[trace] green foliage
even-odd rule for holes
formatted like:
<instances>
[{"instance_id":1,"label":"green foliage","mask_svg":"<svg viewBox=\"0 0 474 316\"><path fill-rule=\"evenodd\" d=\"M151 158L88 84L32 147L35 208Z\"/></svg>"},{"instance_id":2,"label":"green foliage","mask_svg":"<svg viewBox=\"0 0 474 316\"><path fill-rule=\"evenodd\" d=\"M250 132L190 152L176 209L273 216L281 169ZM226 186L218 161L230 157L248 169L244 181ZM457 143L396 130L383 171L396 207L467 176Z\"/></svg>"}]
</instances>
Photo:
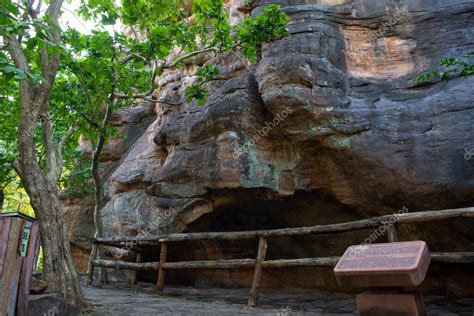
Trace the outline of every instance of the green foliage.
<instances>
[{"instance_id":1,"label":"green foliage","mask_svg":"<svg viewBox=\"0 0 474 316\"><path fill-rule=\"evenodd\" d=\"M252 62L256 62L258 58L258 51L261 45L289 35L286 26L289 20L288 16L284 13L278 5L270 5L264 8L263 13L253 18L247 18L241 23L237 25L232 29L228 22L228 13L224 12L223 7L223 1L204 0L194 1L194 10L197 20L200 24L196 29L201 31L200 36L205 39L203 43L216 47L219 51L226 50L231 50L233 46L241 47L241 52L244 57ZM219 74L219 69L215 66L205 66L202 71L198 70L195 75L198 77L195 83L185 89L187 103L195 99L199 105L203 105L208 91L203 85L208 82L214 80L215 76ZM210 40L207 35L209 24L213 31ZM209 69L212 70L210 74Z\"/></svg>"},{"instance_id":2,"label":"green foliage","mask_svg":"<svg viewBox=\"0 0 474 316\"><path fill-rule=\"evenodd\" d=\"M82 34L73 29L59 30L61 38L60 44L53 44L52 24L50 17L43 13L34 18L29 15L24 1L0 0L0 28L1 44L10 39L17 40L29 66L28 71L22 70L14 65L5 45L0 46L0 160L0 187L14 183L14 188L22 189L11 166L17 153L19 113L19 83L28 80L38 87L42 84L40 54L59 55L62 60L51 91L49 117L54 128L54 139L57 143L67 137L62 153L65 164L60 186L76 188L66 193L74 196L91 192L89 162L76 151L78 135L95 144L100 136L121 135L112 125L103 122L105 106L115 110L136 105L137 96L143 97L150 94L154 87L152 80L166 68L182 66L202 53L218 53L229 51L239 53L252 62L257 60L261 45L288 35L286 27L288 18L278 5L269 5L257 16L245 19L242 23L232 26L223 0L121 0L82 0L78 12L84 19L97 21L99 27L88 34ZM185 89L187 103L195 100L200 105L204 104L208 90L205 86L219 74L219 68L215 65L206 65L196 70L194 84ZM102 25L113 25L119 20L126 26L136 31L137 37L103 31ZM45 166L41 123L37 122L34 136L40 165ZM71 125L76 129L70 134Z\"/></svg>"},{"instance_id":3,"label":"green foliage","mask_svg":"<svg viewBox=\"0 0 474 316\"><path fill-rule=\"evenodd\" d=\"M202 38L204 46L213 46L222 49L231 47L234 42L234 40L231 35L231 31L232 29L229 23L229 13L224 10L224 0L197 0L193 2L193 13L195 14L196 22L196 31L198 32L199 38Z\"/></svg>"},{"instance_id":4,"label":"green foliage","mask_svg":"<svg viewBox=\"0 0 474 316\"><path fill-rule=\"evenodd\" d=\"M257 58L257 48L259 44L270 42L282 37L288 36L288 30L285 28L289 20L288 16L284 13L278 5L268 5L258 17L245 19L241 25L237 26L238 30L238 37L243 44L242 47L242 54L248 59L254 62Z\"/></svg>"},{"instance_id":5,"label":"green foliage","mask_svg":"<svg viewBox=\"0 0 474 316\"><path fill-rule=\"evenodd\" d=\"M0 57L0 71L6 80L11 80L13 79L19 81L19 80L23 80L27 78L27 74L22 70L17 68L13 65L5 58Z\"/></svg>"},{"instance_id":6,"label":"green foliage","mask_svg":"<svg viewBox=\"0 0 474 316\"><path fill-rule=\"evenodd\" d=\"M446 58L440 61L439 64L440 66L445 68L447 70L440 72L435 70L424 73L418 76L415 80L416 83L420 83L428 81L434 78L440 78L445 81L458 76L470 76L474 75L474 65L466 61L467 60L474 57L474 50L457 58Z\"/></svg>"},{"instance_id":7,"label":"green foliage","mask_svg":"<svg viewBox=\"0 0 474 316\"><path fill-rule=\"evenodd\" d=\"M125 106L131 106L136 103L131 100L117 100L111 103L110 96L118 92L122 92L130 96L136 93L149 89L151 72L142 58L135 58L124 64L119 62L133 50L137 51L137 42L120 34L111 35L104 31L94 31L89 35L83 35L72 29L68 29L64 34L62 41L65 47L62 65L56 83L56 91L60 94L59 99L69 98L70 110L79 113L85 119L78 122L85 123L82 133L89 139L107 131L97 129L105 106L108 102L111 108L116 109Z\"/></svg>"},{"instance_id":8,"label":"green foliage","mask_svg":"<svg viewBox=\"0 0 474 316\"><path fill-rule=\"evenodd\" d=\"M12 212L20 212L26 214L35 218L35 214L30 204L28 196L20 181L19 177L13 177L8 184L3 188L5 196L5 201L3 205L3 212L7 213Z\"/></svg>"},{"instance_id":9,"label":"green foliage","mask_svg":"<svg viewBox=\"0 0 474 316\"><path fill-rule=\"evenodd\" d=\"M12 182L15 177L15 175L13 171L12 164L16 156L15 148L12 147L13 144L3 140L0 140L0 189L2 189L8 184Z\"/></svg>"},{"instance_id":10,"label":"green foliage","mask_svg":"<svg viewBox=\"0 0 474 316\"><path fill-rule=\"evenodd\" d=\"M30 80L40 85L42 79L38 73L39 67L39 50L46 48L48 53L53 54L57 53L61 47L52 42L52 36L49 31L53 25L48 14L34 19L28 19L27 9L24 1L19 2L8 0L0 0L0 34L3 39L14 38L18 38L22 40L25 55L31 67L31 72L19 69L12 64L5 51L4 47L0 47L0 73L4 79L20 81L23 80Z\"/></svg>"},{"instance_id":11,"label":"green foliage","mask_svg":"<svg viewBox=\"0 0 474 316\"><path fill-rule=\"evenodd\" d=\"M197 78L196 82L189 86L185 89L186 101L190 103L194 98L199 105L203 105L205 102L206 93L207 94L209 90L202 85L213 80L218 74L219 76L220 71L219 67L215 65L206 65L206 66L199 68L196 73Z\"/></svg>"},{"instance_id":12,"label":"green foliage","mask_svg":"<svg viewBox=\"0 0 474 316\"><path fill-rule=\"evenodd\" d=\"M86 20L94 19L99 22L103 25L114 25L119 17L118 8L114 0L89 0L87 1L81 1L78 13Z\"/></svg>"},{"instance_id":13,"label":"green foliage","mask_svg":"<svg viewBox=\"0 0 474 316\"><path fill-rule=\"evenodd\" d=\"M0 78L0 149L0 189L4 189L9 183L13 182L16 177L12 167L13 162L17 155L16 140L17 135L18 117L19 106L18 105L18 95L16 94L18 87L18 82L14 81L14 77L9 77L2 74Z\"/></svg>"},{"instance_id":14,"label":"green foliage","mask_svg":"<svg viewBox=\"0 0 474 316\"><path fill-rule=\"evenodd\" d=\"M180 0L123 0L120 5L110 0L99 3L97 0L84 0L81 6L80 13L87 18L101 19L103 11L119 16L124 24L138 30L143 38L139 40L132 38L122 39L122 50L116 48L116 51L124 51L134 55L135 64L126 73L131 74L145 66L151 67L149 62L158 61L164 63L173 49L187 53L203 50L220 52L240 48L243 56L253 62L257 60L258 49L260 45L288 35L286 27L288 20L287 16L278 5L270 5L264 8L263 12L255 17L245 19L242 23L232 27L229 22L229 13L224 9L224 0L198 0L192 1L192 7ZM199 77L202 72L197 71L196 76L198 77L194 84L186 89L186 99L190 102L194 99L202 105L208 90L202 86L213 79ZM110 42L104 39L103 43L114 47ZM127 92L127 84L119 90ZM72 42L84 42L76 37ZM130 97L132 90L128 89ZM182 65L185 60L177 65Z\"/></svg>"},{"instance_id":15,"label":"green foliage","mask_svg":"<svg viewBox=\"0 0 474 316\"><path fill-rule=\"evenodd\" d=\"M61 184L63 188L63 193L65 197L72 198L78 198L90 195L94 192L94 186L91 180L92 175L90 170L91 162L89 159L81 160L80 161L78 156L75 164L66 170L65 171L65 175Z\"/></svg>"}]
</instances>

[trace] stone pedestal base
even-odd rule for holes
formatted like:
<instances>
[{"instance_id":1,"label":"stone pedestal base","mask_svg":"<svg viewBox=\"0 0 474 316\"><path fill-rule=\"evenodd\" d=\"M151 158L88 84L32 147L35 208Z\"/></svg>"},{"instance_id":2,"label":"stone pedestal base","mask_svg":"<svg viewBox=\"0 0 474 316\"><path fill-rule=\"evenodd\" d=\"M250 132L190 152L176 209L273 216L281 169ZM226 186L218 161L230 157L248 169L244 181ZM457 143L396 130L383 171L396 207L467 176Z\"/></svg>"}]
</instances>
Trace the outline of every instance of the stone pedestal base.
<instances>
[{"instance_id":1,"label":"stone pedestal base","mask_svg":"<svg viewBox=\"0 0 474 316\"><path fill-rule=\"evenodd\" d=\"M54 293L49 293L51 294L31 295L29 297L28 316L32 316L45 315L49 316L52 315L67 315L66 306L64 298L62 294Z\"/></svg>"},{"instance_id":2,"label":"stone pedestal base","mask_svg":"<svg viewBox=\"0 0 474 316\"><path fill-rule=\"evenodd\" d=\"M421 293L407 293L385 292L367 292L356 295L356 298L359 314L361 316L422 316L426 315L423 299Z\"/></svg>"}]
</instances>

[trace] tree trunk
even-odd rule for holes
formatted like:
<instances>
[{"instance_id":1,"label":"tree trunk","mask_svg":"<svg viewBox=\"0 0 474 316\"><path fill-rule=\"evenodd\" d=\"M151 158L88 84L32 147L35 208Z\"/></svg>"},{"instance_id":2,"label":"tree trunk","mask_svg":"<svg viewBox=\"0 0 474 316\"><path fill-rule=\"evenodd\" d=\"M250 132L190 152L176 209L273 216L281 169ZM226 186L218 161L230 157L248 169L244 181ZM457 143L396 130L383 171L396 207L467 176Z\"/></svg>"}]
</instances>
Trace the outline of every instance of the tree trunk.
<instances>
[{"instance_id":1,"label":"tree trunk","mask_svg":"<svg viewBox=\"0 0 474 316\"><path fill-rule=\"evenodd\" d=\"M20 82L21 94L20 100L21 108L21 116L19 128L19 156L14 165L16 172L20 177L30 199L30 203L34 210L39 223L41 239L44 255L44 278L48 285L48 291L63 293L67 305L71 307L83 307L85 303L78 279L77 272L72 259L72 253L68 237L65 216L59 198L58 182L61 174L62 166L62 161L57 152L52 146L53 139L51 126L48 118L42 118L43 137L45 144L46 170L42 170L37 160L36 145L34 139L35 123L46 101L49 105L49 97L38 99L38 91L33 90L26 82Z\"/></svg>"},{"instance_id":2,"label":"tree trunk","mask_svg":"<svg viewBox=\"0 0 474 316\"><path fill-rule=\"evenodd\" d=\"M72 253L67 233L67 228L65 219L57 194L47 194L51 201L50 209L44 220L39 215L41 236L44 254L43 273L45 280L48 284L48 290L51 291L63 293L68 305L74 307L80 307L86 305L83 296L79 283L77 272L72 257ZM52 226L49 222L53 222Z\"/></svg>"},{"instance_id":3,"label":"tree trunk","mask_svg":"<svg viewBox=\"0 0 474 316\"><path fill-rule=\"evenodd\" d=\"M106 136L103 131L99 137L97 144L92 153L92 162L91 171L94 182L95 191L94 192L94 199L95 203L94 208L94 223L96 231L95 234L95 238L100 238L104 237L104 231L101 212L103 205L103 187L102 178L100 174L100 157L106 140ZM99 267L99 279L102 284L108 283L107 272L106 267ZM102 127L105 128L111 114L110 106L107 104L105 108L105 112ZM99 247L98 258L103 260L104 256L104 247ZM115 99L112 93L110 101L113 103ZM92 255L89 260L93 260Z\"/></svg>"},{"instance_id":4,"label":"tree trunk","mask_svg":"<svg viewBox=\"0 0 474 316\"><path fill-rule=\"evenodd\" d=\"M43 272L44 279L48 284L48 291L62 293L68 306L75 307L85 306L85 302L80 287L76 270L72 258L72 252L68 238L66 222L62 208L59 199L59 193L55 185L51 185L38 170L40 169L32 170L24 165L21 169L21 179L29 195L31 204L34 209L39 222L40 232L44 255Z\"/></svg>"},{"instance_id":5,"label":"tree trunk","mask_svg":"<svg viewBox=\"0 0 474 316\"><path fill-rule=\"evenodd\" d=\"M94 157L92 167L92 172L94 180L95 188L94 197L95 201L94 210L94 223L96 231L95 236L97 238L104 236L104 232L102 220L101 211L103 204L103 200L102 196L103 192L102 187L101 178L99 170L99 162L98 153L96 158L97 148L94 152ZM99 277L100 283L104 284L108 283L107 271L105 267L99 267ZM104 247L99 247L99 251L98 256L99 259L104 259L105 254L104 251ZM89 259L92 260L92 257Z\"/></svg>"},{"instance_id":6,"label":"tree trunk","mask_svg":"<svg viewBox=\"0 0 474 316\"><path fill-rule=\"evenodd\" d=\"M30 203L34 210L38 219L44 254L44 277L50 292L60 292L64 295L67 305L73 307L82 307L85 303L79 284L76 270L72 258L72 253L68 238L67 229L64 215L59 198L58 183L61 176L63 165L61 154L62 144L56 144L49 115L50 98L51 92L60 62L60 54L49 54L47 45L38 49L42 80L40 84L35 84L25 79L19 82L20 103L20 119L18 131L18 158L14 163L14 168L21 179L30 199ZM16 35L2 33L4 44L16 67L27 73L32 73L31 67L21 44ZM44 14L49 17L48 31L50 43L59 44L61 37L59 22L63 0L50 0ZM34 139L36 124L40 117L41 122L45 168L41 168L38 160L37 145ZM29 8L24 21L39 18L40 10ZM27 1L28 6L32 5L34 1Z\"/></svg>"}]
</instances>

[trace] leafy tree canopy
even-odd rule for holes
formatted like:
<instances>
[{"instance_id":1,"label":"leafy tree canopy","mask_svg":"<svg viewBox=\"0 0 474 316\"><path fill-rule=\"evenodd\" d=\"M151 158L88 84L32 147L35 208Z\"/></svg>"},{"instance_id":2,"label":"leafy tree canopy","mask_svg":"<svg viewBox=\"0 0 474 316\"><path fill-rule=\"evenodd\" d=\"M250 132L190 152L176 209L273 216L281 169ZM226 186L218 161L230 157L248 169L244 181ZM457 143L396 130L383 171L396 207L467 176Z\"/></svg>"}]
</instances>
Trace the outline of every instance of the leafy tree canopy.
<instances>
[{"instance_id":1,"label":"leafy tree canopy","mask_svg":"<svg viewBox=\"0 0 474 316\"><path fill-rule=\"evenodd\" d=\"M248 18L236 25L231 25L223 0L121 0L81 0L77 14L84 19L96 21L98 28L85 35L72 28L60 30L52 26L51 18L43 8L33 6L34 1L0 0L0 123L2 127L0 134L0 183L4 186L16 179L11 166L17 154L19 114L19 85L26 80L41 90L47 80L41 77L43 67L48 67L41 55L59 56L61 61L59 70L51 88L50 107L46 119L52 122L55 141L65 143L61 147L67 176L76 173L87 179L87 171L74 169L79 157L75 150L77 144L74 140L81 135L95 143L99 136L109 136L117 132L104 121L105 109L113 110L134 105L137 99L149 98L155 88L155 78L168 68L179 68L200 54L217 54L227 51L234 51L250 61L256 61L262 44L289 35L286 26L288 18L278 5L267 5L258 16ZM207 93L205 83L213 80L220 70L214 65L207 65L197 70L195 83L186 89L187 101L203 104ZM14 38L26 58L27 65L22 69L13 63L12 58L6 47L6 41ZM35 137L38 160L44 167L44 139L41 134L41 122L37 122ZM113 33L105 31L102 26L115 25L119 22L131 31L128 36L117 32ZM61 35L60 43L54 42L55 31Z\"/></svg>"}]
</instances>

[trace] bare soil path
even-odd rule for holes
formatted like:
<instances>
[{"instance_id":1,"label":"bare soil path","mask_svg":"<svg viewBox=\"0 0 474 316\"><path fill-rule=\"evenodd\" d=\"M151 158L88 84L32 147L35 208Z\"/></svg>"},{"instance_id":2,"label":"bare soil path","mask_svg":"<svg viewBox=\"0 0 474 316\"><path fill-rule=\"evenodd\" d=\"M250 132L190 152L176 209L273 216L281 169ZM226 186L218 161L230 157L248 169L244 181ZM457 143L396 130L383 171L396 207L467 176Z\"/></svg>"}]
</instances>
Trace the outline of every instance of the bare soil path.
<instances>
[{"instance_id":1,"label":"bare soil path","mask_svg":"<svg viewBox=\"0 0 474 316\"><path fill-rule=\"evenodd\" d=\"M262 291L259 308L251 309L245 307L248 296L248 289L203 288L167 286L163 298L154 294L154 285L149 283L140 283L134 289L123 283L114 282L104 286L83 287L84 293L90 307L79 315L122 316L165 315L268 315L280 316L299 315L356 315L356 306L354 296L350 294L321 291L309 289L283 288ZM450 316L459 315L474 316L474 299L465 299L454 301L441 296L427 296L425 299L428 315Z\"/></svg>"}]
</instances>

